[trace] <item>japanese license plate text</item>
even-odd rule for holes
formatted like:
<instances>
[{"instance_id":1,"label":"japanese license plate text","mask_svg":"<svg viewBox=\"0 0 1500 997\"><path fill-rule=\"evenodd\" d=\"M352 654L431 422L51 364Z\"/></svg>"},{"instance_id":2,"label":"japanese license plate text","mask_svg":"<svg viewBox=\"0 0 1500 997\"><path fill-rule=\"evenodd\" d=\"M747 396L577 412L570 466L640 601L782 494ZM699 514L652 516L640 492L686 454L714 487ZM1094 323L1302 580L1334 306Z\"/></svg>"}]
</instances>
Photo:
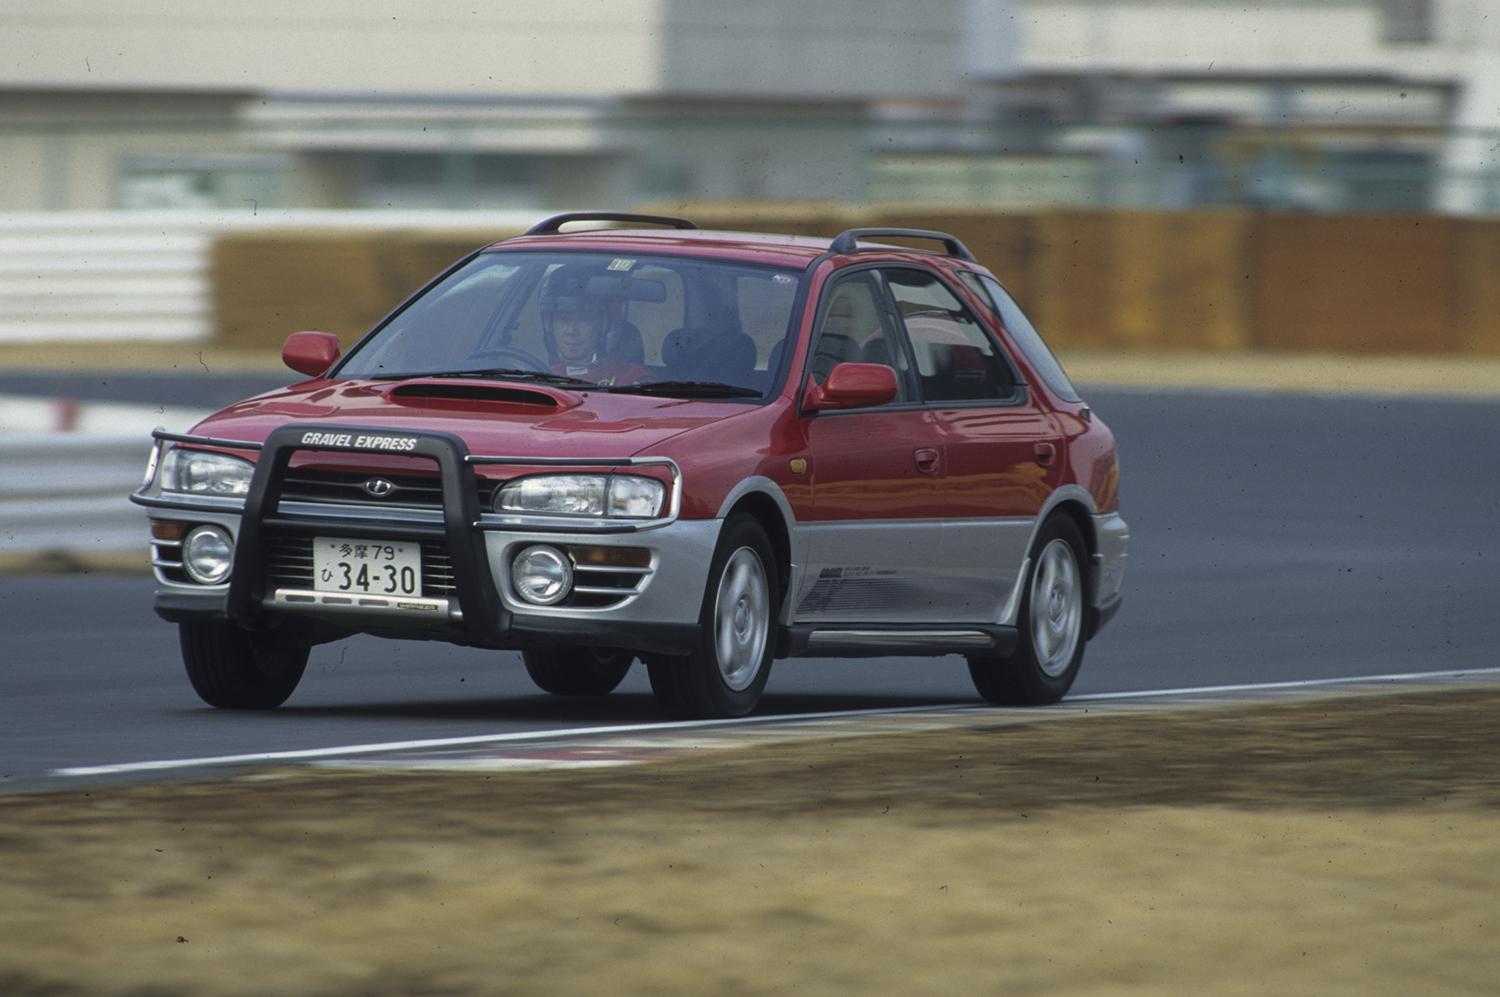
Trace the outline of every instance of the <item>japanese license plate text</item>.
<instances>
[{"instance_id":1,"label":"japanese license plate text","mask_svg":"<svg viewBox=\"0 0 1500 997\"><path fill-rule=\"evenodd\" d=\"M377 541L335 537L316 537L313 543L314 588L319 591L395 596L418 596L421 592L421 567L420 544L413 542Z\"/></svg>"}]
</instances>

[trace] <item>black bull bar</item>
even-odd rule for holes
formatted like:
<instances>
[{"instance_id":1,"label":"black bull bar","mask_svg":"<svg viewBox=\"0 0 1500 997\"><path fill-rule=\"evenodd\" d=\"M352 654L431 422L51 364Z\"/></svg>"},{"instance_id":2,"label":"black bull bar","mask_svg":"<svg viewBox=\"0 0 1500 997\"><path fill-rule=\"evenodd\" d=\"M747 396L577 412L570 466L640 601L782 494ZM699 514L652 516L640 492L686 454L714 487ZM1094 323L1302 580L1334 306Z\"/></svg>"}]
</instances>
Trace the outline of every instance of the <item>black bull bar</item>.
<instances>
[{"instance_id":1,"label":"black bull bar","mask_svg":"<svg viewBox=\"0 0 1500 997\"><path fill-rule=\"evenodd\" d=\"M267 581L265 536L269 533L315 535L341 520L299 518L278 512L288 461L296 451L376 453L427 458L437 462L442 495L442 522L388 524L361 520L346 527L372 539L430 539L446 544L462 620L448 623L444 639L491 648L517 648L541 644L598 646L674 654L687 653L699 644L699 625L615 619L585 619L513 612L504 605L490 570L477 489L476 465L628 467L651 464L671 466L673 474L672 505L665 518L628 526L608 526L604 532L637 531L665 524L676 519L681 498L681 475L674 462L660 457L567 458L475 456L458 435L434 431L407 431L373 427L297 423L275 429L262 444L244 506L225 608L227 619L243 628L260 629L266 625L263 603Z\"/></svg>"},{"instance_id":2,"label":"black bull bar","mask_svg":"<svg viewBox=\"0 0 1500 997\"><path fill-rule=\"evenodd\" d=\"M373 539L429 539L444 542L450 557L464 633L476 643L498 645L512 629L512 615L503 605L489 569L483 532L474 528L480 517L476 477L465 442L454 434L429 431L418 432L334 425L294 424L275 429L264 442L250 484L239 529L235 561L227 595L226 613L232 622L251 629L264 626L262 605L267 579L265 538L268 533L310 535L328 531L329 522L286 516L277 512L289 462L295 451L317 451L376 453L427 458L437 463L442 496L442 524L363 522L349 528Z\"/></svg>"}]
</instances>

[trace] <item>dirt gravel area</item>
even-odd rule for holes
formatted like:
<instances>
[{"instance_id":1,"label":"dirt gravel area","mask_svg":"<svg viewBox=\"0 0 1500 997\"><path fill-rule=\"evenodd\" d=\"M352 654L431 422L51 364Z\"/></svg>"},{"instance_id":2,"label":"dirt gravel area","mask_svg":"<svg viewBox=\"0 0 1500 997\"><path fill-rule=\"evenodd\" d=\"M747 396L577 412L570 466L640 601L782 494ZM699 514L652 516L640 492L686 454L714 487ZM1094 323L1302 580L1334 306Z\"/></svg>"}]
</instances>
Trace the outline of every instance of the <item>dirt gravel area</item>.
<instances>
[{"instance_id":1,"label":"dirt gravel area","mask_svg":"<svg viewBox=\"0 0 1500 997\"><path fill-rule=\"evenodd\" d=\"M1277 704L1102 715L978 728L771 744L622 768L539 772L398 775L276 769L225 782L0 796L0 992L11 994L525 993L1494 994L1500 975L1500 689L1488 686Z\"/></svg>"}]
</instances>

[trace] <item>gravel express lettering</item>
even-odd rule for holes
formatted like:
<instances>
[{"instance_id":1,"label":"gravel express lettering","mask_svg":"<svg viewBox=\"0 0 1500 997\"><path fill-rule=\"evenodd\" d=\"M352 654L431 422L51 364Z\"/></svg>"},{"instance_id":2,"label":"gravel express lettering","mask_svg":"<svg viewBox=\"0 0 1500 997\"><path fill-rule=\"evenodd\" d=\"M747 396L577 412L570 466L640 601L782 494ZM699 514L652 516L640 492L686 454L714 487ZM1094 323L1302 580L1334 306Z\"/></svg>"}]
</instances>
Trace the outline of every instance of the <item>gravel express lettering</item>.
<instances>
[{"instance_id":1,"label":"gravel express lettering","mask_svg":"<svg viewBox=\"0 0 1500 997\"><path fill-rule=\"evenodd\" d=\"M301 441L302 445L386 451L407 452L414 450L417 444L417 437L373 435L362 434L357 436L345 433L308 432L303 435Z\"/></svg>"}]
</instances>

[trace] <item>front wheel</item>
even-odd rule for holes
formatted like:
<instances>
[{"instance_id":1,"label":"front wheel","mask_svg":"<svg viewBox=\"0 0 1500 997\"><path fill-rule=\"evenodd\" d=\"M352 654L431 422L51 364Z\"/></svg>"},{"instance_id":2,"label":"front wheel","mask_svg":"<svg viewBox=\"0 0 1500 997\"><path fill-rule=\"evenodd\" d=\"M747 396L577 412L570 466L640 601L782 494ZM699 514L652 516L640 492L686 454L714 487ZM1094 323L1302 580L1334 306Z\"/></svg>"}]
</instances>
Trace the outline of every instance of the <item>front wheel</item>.
<instances>
[{"instance_id":1,"label":"front wheel","mask_svg":"<svg viewBox=\"0 0 1500 997\"><path fill-rule=\"evenodd\" d=\"M608 695L620 684L634 662L634 655L630 652L616 649L585 647L543 647L523 650L522 655L527 672L538 687L553 695L594 697Z\"/></svg>"},{"instance_id":2,"label":"front wheel","mask_svg":"<svg viewBox=\"0 0 1500 997\"><path fill-rule=\"evenodd\" d=\"M1084 569L1086 548L1074 522L1057 514L1045 521L1033 547L1032 568L1023 593L1018 622L1019 638L1015 653L1008 658L969 656L968 667L976 689L985 700L1002 705L1044 705L1058 702L1070 689L1081 665L1085 644L1084 635L1086 589Z\"/></svg>"},{"instance_id":3,"label":"front wheel","mask_svg":"<svg viewBox=\"0 0 1500 997\"><path fill-rule=\"evenodd\" d=\"M273 632L252 632L221 622L200 621L179 624L179 636L183 662L193 688L204 702L215 707L229 709L272 709L282 704L296 688L305 670L310 649L310 644L283 638Z\"/></svg>"},{"instance_id":4,"label":"front wheel","mask_svg":"<svg viewBox=\"0 0 1500 997\"><path fill-rule=\"evenodd\" d=\"M647 659L649 679L656 698L668 712L685 717L703 718L744 716L757 704L769 676L774 650L774 625L780 594L775 556L764 528L750 516L735 516L726 522L712 560L701 610L699 646L689 656L652 656Z\"/></svg>"}]
</instances>

